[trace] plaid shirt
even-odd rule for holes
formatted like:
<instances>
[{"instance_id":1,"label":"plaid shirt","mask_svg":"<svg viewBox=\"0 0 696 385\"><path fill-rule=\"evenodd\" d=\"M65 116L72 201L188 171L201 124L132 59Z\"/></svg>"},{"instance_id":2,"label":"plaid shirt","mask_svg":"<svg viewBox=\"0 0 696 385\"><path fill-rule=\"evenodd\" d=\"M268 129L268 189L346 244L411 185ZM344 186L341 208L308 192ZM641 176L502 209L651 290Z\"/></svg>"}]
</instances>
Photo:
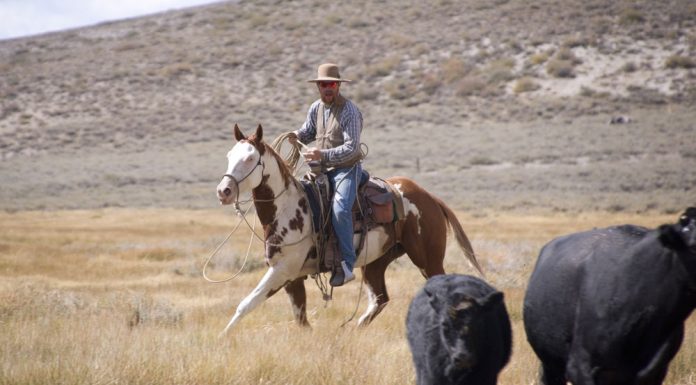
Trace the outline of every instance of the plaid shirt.
<instances>
[{"instance_id":1,"label":"plaid shirt","mask_svg":"<svg viewBox=\"0 0 696 385\"><path fill-rule=\"evenodd\" d=\"M363 121L362 114L354 103L347 99L340 116L339 124L343 131L343 137L344 143L340 146L329 149L321 150L322 160L326 166L331 167L338 165L352 158L356 153L360 151L360 137ZM296 131L298 137L301 142L306 144L316 140L317 121L316 123L317 112L321 102L320 98L312 104L309 109L306 120L300 129ZM324 110L324 122L326 122L329 116L330 110L328 104Z\"/></svg>"}]
</instances>

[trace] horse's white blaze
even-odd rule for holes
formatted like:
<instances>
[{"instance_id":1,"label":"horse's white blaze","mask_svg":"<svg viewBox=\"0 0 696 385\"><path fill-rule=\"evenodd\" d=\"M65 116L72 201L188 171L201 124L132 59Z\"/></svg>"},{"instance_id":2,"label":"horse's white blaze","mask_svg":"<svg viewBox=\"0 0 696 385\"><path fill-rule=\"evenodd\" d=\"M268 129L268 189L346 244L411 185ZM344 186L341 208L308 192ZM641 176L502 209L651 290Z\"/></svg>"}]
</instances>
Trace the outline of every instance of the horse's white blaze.
<instances>
[{"instance_id":1,"label":"horse's white blaze","mask_svg":"<svg viewBox=\"0 0 696 385\"><path fill-rule=\"evenodd\" d=\"M260 155L251 143L244 142L240 142L231 149L227 154L228 162L228 168L226 173L232 175L239 180L243 178L251 172L253 168L257 165Z\"/></svg>"},{"instance_id":2,"label":"horse's white blaze","mask_svg":"<svg viewBox=\"0 0 696 385\"><path fill-rule=\"evenodd\" d=\"M399 183L394 184L394 188L398 191L401 196L404 208L404 213L407 218L409 214L414 215L418 226L418 233L420 236L421 232L420 217L420 212L417 206L411 202L408 198L405 197L403 192L401 188L401 184Z\"/></svg>"},{"instance_id":3,"label":"horse's white blaze","mask_svg":"<svg viewBox=\"0 0 696 385\"><path fill-rule=\"evenodd\" d=\"M260 167L257 167L260 155L251 143L243 142L239 142L227 153L228 162L228 166L224 177L219 184L217 188L218 198L222 204L231 204L238 194L243 192L235 189L245 190L252 188L260 183L260 179L254 180L261 177ZM241 185L239 186L227 175L231 175ZM231 193L228 196L223 193L226 189L230 189ZM258 172L259 176L253 175Z\"/></svg>"}]
</instances>

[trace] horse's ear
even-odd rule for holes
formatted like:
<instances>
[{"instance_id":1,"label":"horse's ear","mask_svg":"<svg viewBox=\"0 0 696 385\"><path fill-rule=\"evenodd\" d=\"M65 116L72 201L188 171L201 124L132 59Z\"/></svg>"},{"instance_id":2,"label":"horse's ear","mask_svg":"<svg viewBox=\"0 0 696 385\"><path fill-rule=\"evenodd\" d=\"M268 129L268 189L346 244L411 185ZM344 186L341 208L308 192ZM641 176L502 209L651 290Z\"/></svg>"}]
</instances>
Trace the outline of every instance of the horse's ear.
<instances>
[{"instance_id":1,"label":"horse's ear","mask_svg":"<svg viewBox=\"0 0 696 385\"><path fill-rule=\"evenodd\" d=\"M259 124L256 130L256 133L255 133L257 141L260 143L262 141L263 133L263 129L261 125L262 124Z\"/></svg>"},{"instance_id":2,"label":"horse's ear","mask_svg":"<svg viewBox=\"0 0 696 385\"><path fill-rule=\"evenodd\" d=\"M234 129L234 134L237 141L239 141L245 139L247 139L241 131L237 124L235 124Z\"/></svg>"}]
</instances>

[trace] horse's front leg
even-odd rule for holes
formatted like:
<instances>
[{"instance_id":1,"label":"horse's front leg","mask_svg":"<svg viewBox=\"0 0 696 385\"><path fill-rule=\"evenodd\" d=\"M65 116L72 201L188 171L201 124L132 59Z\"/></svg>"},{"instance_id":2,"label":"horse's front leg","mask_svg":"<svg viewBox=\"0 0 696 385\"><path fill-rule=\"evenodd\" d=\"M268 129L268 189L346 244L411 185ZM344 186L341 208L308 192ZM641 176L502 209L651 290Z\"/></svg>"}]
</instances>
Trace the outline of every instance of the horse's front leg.
<instances>
[{"instance_id":1,"label":"horse's front leg","mask_svg":"<svg viewBox=\"0 0 696 385\"><path fill-rule=\"evenodd\" d=\"M244 298L238 306L234 315L220 335L221 337L244 316L254 309L264 301L271 296L296 277L289 275L287 270L276 267L270 267L257 286L249 295Z\"/></svg>"}]
</instances>

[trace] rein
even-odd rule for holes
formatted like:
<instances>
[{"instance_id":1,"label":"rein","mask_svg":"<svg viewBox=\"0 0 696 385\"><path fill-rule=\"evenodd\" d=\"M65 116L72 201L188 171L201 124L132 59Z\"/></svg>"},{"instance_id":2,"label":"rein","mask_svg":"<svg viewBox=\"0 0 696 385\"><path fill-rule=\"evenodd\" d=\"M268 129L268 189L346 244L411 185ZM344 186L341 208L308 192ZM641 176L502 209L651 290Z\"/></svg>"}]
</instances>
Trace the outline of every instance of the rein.
<instances>
[{"instance_id":1,"label":"rein","mask_svg":"<svg viewBox=\"0 0 696 385\"><path fill-rule=\"evenodd\" d=\"M214 280L208 277L207 272L207 268L213 258L230 238L234 234L241 224L241 219L235 227L227 236L216 248L209 256L206 260L202 269L202 274L205 280L211 283L222 283L227 282L237 277L242 272L245 267L247 263L253 237L250 240L245 257L244 261L241 267L235 274L228 278L221 280ZM252 233L256 234L255 233L252 227ZM251 207L246 210L248 212Z\"/></svg>"},{"instance_id":2,"label":"rein","mask_svg":"<svg viewBox=\"0 0 696 385\"><path fill-rule=\"evenodd\" d=\"M262 165L262 176L265 169L265 163L263 163L261 159L261 155L259 153L259 158L257 163L242 179L238 180L231 174L224 174L222 178L227 177L233 181L235 185L236 193L237 194L235 198L234 206L238 213L240 212L239 203L239 192L240 194L239 184L250 176L256 169L260 165Z\"/></svg>"},{"instance_id":3,"label":"rein","mask_svg":"<svg viewBox=\"0 0 696 385\"><path fill-rule=\"evenodd\" d=\"M240 204L251 202L255 203L260 202L273 202L288 190L287 186L278 194L269 199L258 199L253 197L250 199L239 201L239 192L240 194L239 184L251 175L260 164L262 167L262 176L265 169L265 162L263 162L260 155L256 165L242 178L238 181L232 174L224 174L222 178L227 177L231 179L235 184L236 191L237 195L234 201L234 206L237 213L252 231L253 236L268 246L281 247L288 246L292 246L300 243L313 234L310 232L299 240L295 242L279 244L271 243L264 239L263 239L254 231L255 227L250 224L246 218L246 214L249 210L243 213L240 207ZM239 227L239 223L234 231Z\"/></svg>"}]
</instances>

